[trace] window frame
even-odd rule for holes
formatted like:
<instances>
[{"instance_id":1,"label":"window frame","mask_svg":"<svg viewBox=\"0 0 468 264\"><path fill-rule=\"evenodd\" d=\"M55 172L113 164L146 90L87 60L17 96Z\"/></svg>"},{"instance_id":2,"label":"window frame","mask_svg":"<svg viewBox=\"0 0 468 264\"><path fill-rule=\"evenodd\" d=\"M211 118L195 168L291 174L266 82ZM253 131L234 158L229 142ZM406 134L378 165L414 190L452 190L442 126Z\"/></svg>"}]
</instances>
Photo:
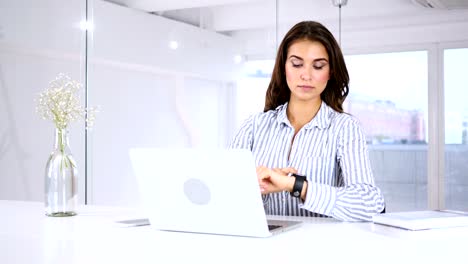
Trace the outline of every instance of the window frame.
<instances>
[{"instance_id":1,"label":"window frame","mask_svg":"<svg viewBox=\"0 0 468 264\"><path fill-rule=\"evenodd\" d=\"M444 42L386 46L367 48L353 48L348 50L343 49L345 55L360 55L380 53L416 51L427 51L428 57L428 135L427 181L427 193L428 209L435 210L445 209L445 115L444 58L444 50L449 49L453 49L468 48L468 41L455 41L451 42Z\"/></svg>"}]
</instances>

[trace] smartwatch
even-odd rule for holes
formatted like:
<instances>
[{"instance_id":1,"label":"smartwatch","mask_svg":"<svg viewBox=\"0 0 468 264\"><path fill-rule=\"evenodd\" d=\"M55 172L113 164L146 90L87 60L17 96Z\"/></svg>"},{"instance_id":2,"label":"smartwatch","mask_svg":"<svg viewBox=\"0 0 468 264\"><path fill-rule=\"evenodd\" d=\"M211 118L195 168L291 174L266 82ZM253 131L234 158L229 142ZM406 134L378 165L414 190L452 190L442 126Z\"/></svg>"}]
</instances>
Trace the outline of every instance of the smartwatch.
<instances>
[{"instance_id":1,"label":"smartwatch","mask_svg":"<svg viewBox=\"0 0 468 264\"><path fill-rule=\"evenodd\" d=\"M294 197L299 198L300 198L302 191L304 183L304 182L308 181L306 180L306 176L302 176L297 174L293 174L291 175L295 177L295 181L293 187L293 188L290 194Z\"/></svg>"}]
</instances>

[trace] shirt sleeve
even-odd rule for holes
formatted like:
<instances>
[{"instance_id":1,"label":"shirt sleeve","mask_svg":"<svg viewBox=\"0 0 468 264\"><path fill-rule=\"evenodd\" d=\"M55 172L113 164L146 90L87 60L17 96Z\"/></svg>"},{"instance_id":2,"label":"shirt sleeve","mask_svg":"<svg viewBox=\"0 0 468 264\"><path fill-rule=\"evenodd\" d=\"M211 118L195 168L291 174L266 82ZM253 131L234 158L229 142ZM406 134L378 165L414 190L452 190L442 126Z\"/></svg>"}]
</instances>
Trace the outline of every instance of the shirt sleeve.
<instances>
[{"instance_id":1,"label":"shirt sleeve","mask_svg":"<svg viewBox=\"0 0 468 264\"><path fill-rule=\"evenodd\" d=\"M304 202L299 206L307 210L326 215L345 221L371 221L373 215L381 212L385 206L383 196L379 188L375 186L365 137L359 123L354 119L350 119L350 121L345 123L339 134L338 139L337 160L343 183L343 187L336 187L324 184L308 183L306 198Z\"/></svg>"},{"instance_id":2,"label":"shirt sleeve","mask_svg":"<svg viewBox=\"0 0 468 264\"><path fill-rule=\"evenodd\" d=\"M253 131L254 115L253 115L243 122L243 123L239 129L230 143L228 148L231 149L247 149L252 150L253 144Z\"/></svg>"},{"instance_id":3,"label":"shirt sleeve","mask_svg":"<svg viewBox=\"0 0 468 264\"><path fill-rule=\"evenodd\" d=\"M243 123L231 142L229 146L229 149L248 149L252 151L253 145L254 129L254 125L255 115L252 115ZM263 195L262 193L262 198L265 211L267 211L267 204L269 199L269 195Z\"/></svg>"}]
</instances>

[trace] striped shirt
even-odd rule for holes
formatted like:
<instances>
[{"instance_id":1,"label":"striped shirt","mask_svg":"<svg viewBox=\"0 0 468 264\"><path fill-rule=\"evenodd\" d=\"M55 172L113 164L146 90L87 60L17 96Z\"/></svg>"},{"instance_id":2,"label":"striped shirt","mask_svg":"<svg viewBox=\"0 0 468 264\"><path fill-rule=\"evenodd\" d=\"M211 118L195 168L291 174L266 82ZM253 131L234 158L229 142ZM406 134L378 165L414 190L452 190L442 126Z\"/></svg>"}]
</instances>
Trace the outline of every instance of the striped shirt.
<instances>
[{"instance_id":1,"label":"striped shirt","mask_svg":"<svg viewBox=\"0 0 468 264\"><path fill-rule=\"evenodd\" d=\"M384 201L380 189L375 186L366 143L365 137L357 120L348 114L336 112L323 101L316 116L308 123L302 127L293 140L295 132L287 117L286 111L288 103L267 112L253 115L244 122L231 143L230 148L250 149L255 157L256 165L271 168L279 168L292 167L298 170L298 174L307 176L308 185L305 201L291 196L288 192L281 192L264 195L265 210L267 214L276 215L331 217L344 221L371 220L373 215L380 212L384 209Z\"/></svg>"}]
</instances>

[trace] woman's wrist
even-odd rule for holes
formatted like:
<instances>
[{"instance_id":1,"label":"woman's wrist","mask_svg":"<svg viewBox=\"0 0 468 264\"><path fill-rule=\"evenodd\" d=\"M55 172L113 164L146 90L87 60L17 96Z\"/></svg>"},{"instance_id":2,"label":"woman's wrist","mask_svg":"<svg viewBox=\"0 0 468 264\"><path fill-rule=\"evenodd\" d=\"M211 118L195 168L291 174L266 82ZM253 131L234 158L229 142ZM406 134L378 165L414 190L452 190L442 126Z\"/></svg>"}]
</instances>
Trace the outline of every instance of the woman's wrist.
<instances>
[{"instance_id":1,"label":"woman's wrist","mask_svg":"<svg viewBox=\"0 0 468 264\"><path fill-rule=\"evenodd\" d=\"M285 176L285 187L284 185L283 191L292 192L294 185L295 181L295 177L293 176Z\"/></svg>"},{"instance_id":2,"label":"woman's wrist","mask_svg":"<svg viewBox=\"0 0 468 264\"><path fill-rule=\"evenodd\" d=\"M301 198L303 193L304 187L307 183L307 181L306 176L299 175L295 174L292 175L295 176L290 178L294 178L294 183L291 191L290 192L292 196L297 198Z\"/></svg>"},{"instance_id":3,"label":"woman's wrist","mask_svg":"<svg viewBox=\"0 0 468 264\"><path fill-rule=\"evenodd\" d=\"M301 192L301 196L300 196L303 202L304 201L305 201L307 193L308 183L309 182L305 181Z\"/></svg>"}]
</instances>

